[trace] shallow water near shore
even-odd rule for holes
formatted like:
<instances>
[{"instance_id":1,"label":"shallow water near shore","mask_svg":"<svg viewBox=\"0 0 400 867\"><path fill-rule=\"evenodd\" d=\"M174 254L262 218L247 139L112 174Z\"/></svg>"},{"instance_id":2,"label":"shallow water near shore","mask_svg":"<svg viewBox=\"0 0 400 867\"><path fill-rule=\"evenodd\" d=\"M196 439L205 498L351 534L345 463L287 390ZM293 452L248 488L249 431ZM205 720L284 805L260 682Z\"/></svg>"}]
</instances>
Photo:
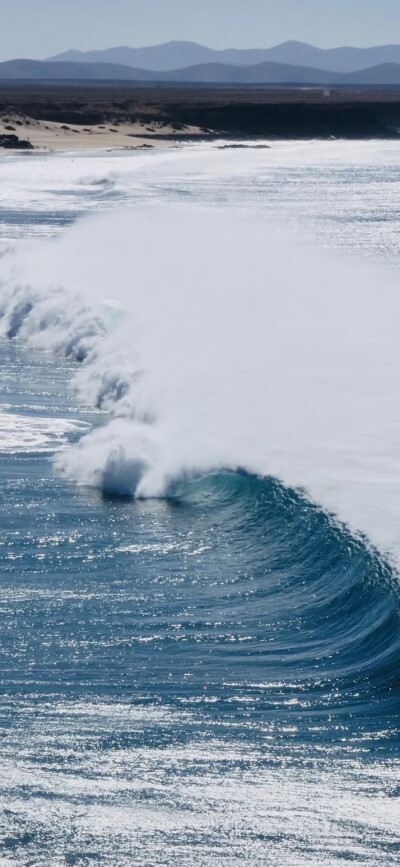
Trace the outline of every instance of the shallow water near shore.
<instances>
[{"instance_id":1,"label":"shallow water near shore","mask_svg":"<svg viewBox=\"0 0 400 867\"><path fill-rule=\"evenodd\" d=\"M216 865L376 865L397 865L400 851L399 819L400 611L396 561L300 490L250 471L211 466L201 473L184 473L171 481L163 498L134 500L75 484L56 472L50 458L92 428L107 428L108 412L77 399L68 387L78 363L33 349L17 334L1 342L1 554L0 570L1 705L0 861L5 864ZM288 219L321 245L386 259L396 280L400 148L392 143L295 144L247 154L196 147L182 153L39 158L9 159L10 194L0 222L4 250L16 242L15 259L23 238L54 237L87 211L145 202L234 208L250 219Z\"/></svg>"}]
</instances>

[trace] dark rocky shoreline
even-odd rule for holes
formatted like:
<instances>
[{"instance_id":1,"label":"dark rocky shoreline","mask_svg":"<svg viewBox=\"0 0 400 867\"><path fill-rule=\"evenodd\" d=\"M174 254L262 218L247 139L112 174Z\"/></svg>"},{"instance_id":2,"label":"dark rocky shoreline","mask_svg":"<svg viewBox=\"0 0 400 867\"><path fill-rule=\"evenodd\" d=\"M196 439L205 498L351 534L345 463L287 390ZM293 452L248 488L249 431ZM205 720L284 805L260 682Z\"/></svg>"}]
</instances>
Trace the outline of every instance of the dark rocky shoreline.
<instances>
[{"instance_id":1,"label":"dark rocky shoreline","mask_svg":"<svg viewBox=\"0 0 400 867\"><path fill-rule=\"evenodd\" d=\"M0 148L9 149L16 150L14 149L29 150L33 149L32 145L29 141L20 139L17 135L12 134L10 135L0 135Z\"/></svg>"}]
</instances>

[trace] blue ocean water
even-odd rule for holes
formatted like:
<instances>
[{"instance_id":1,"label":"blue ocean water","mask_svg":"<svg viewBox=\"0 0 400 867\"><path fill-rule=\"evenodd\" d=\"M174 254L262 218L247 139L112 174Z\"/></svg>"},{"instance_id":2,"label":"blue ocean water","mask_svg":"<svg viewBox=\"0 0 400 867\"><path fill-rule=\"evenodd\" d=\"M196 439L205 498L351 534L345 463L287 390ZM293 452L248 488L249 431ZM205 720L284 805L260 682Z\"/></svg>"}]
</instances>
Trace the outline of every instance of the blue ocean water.
<instances>
[{"instance_id":1,"label":"blue ocean water","mask_svg":"<svg viewBox=\"0 0 400 867\"><path fill-rule=\"evenodd\" d=\"M27 348L17 335L0 343L2 382L0 621L1 704L0 863L15 865L236 865L396 865L400 856L399 808L400 628L399 586L396 566L365 537L357 536L300 491L246 471L214 470L172 481L163 499L131 500L76 486L56 473L49 458L61 445L78 440L86 426L105 424L106 413L78 403L68 386L76 364ZM4 239L54 234L86 210L151 198L229 201L240 208L285 211L298 195L291 215L328 244L368 249L371 236L377 251L396 262L397 252L392 243L398 224L394 192L400 182L397 153L386 152L387 173L375 153L359 164L337 145L335 181L331 157L322 158L319 144L305 154L287 156L288 166L241 169L239 156L211 191L211 181L197 173L154 182L150 160L145 181L127 180L127 156L87 157L62 189L66 165L56 157L45 180L34 172L20 184L35 191L23 210L3 209ZM373 209L364 217L366 173L376 186ZM109 181L95 185L83 176L89 171ZM382 211L388 227L380 243ZM322 219L321 183L326 192ZM337 203L347 201L348 214Z\"/></svg>"}]
</instances>

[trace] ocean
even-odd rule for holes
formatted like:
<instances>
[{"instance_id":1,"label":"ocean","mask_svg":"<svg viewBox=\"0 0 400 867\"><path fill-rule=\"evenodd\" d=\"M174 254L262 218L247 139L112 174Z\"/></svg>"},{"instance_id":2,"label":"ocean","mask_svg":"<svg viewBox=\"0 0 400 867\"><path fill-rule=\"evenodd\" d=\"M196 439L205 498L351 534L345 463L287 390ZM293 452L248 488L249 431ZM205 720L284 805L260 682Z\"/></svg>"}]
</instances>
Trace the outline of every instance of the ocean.
<instances>
[{"instance_id":1,"label":"ocean","mask_svg":"<svg viewBox=\"0 0 400 867\"><path fill-rule=\"evenodd\" d=\"M198 145L162 151L3 156L0 162L0 355L2 376L0 394L0 685L0 863L6 865L212 866L322 867L398 865L400 856L400 595L400 458L399 240L400 146L397 142L324 142L274 142L266 149Z\"/></svg>"}]
</instances>

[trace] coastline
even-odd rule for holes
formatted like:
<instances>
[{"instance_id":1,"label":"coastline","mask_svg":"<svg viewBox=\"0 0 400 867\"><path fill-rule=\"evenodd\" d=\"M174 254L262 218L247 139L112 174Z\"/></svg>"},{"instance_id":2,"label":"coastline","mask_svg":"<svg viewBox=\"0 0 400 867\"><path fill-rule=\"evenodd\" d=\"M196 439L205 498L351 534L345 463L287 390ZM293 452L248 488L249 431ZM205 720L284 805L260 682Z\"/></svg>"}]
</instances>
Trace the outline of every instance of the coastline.
<instances>
[{"instance_id":1,"label":"coastline","mask_svg":"<svg viewBox=\"0 0 400 867\"><path fill-rule=\"evenodd\" d=\"M121 148L126 149L175 147L194 142L213 142L217 141L248 142L279 140L337 140L400 139L400 92L375 89L351 90L326 90L306 88L203 88L141 87L110 83L76 84L55 82L0 82L0 151L28 152L78 151Z\"/></svg>"},{"instance_id":2,"label":"coastline","mask_svg":"<svg viewBox=\"0 0 400 867\"><path fill-rule=\"evenodd\" d=\"M15 82L0 82L0 144L4 145L3 151L80 151L95 149L175 147L192 142L298 140L337 140L400 139L400 91L372 88L346 89L247 87L148 87L112 82Z\"/></svg>"}]
</instances>

